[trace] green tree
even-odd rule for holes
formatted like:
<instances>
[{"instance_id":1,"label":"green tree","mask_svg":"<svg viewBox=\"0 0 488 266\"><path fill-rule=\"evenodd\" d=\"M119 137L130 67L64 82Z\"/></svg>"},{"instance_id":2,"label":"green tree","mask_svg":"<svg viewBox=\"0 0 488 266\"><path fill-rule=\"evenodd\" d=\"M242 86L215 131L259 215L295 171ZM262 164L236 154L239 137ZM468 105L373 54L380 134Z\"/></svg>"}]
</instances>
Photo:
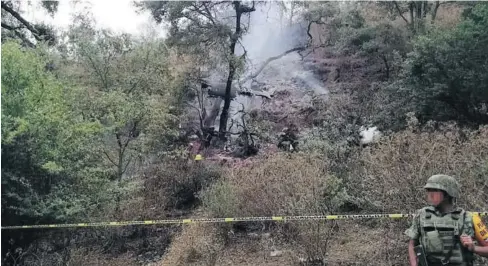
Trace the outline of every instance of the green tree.
<instances>
[{"instance_id":1,"label":"green tree","mask_svg":"<svg viewBox=\"0 0 488 266\"><path fill-rule=\"evenodd\" d=\"M401 79L393 83L390 87L388 100L395 102L385 109L388 114L394 112L404 114L409 111L414 111L421 121L434 120L442 121L455 120L463 124L476 125L488 123L488 57L486 50L488 43L488 5L483 3L475 6L461 23L456 28L448 30L436 30L427 35L420 36L413 42L413 51L408 55L401 75Z\"/></svg>"},{"instance_id":2,"label":"green tree","mask_svg":"<svg viewBox=\"0 0 488 266\"><path fill-rule=\"evenodd\" d=\"M158 22L167 22L170 26L170 35L168 41L169 45L175 45L181 47L186 47L185 52L201 52L207 55L213 56L218 59L212 59L209 57L200 58L208 62L214 60L213 65L227 65L227 77L225 81L225 89L224 104L220 118L219 133L221 138L225 137L227 129L228 115L231 99L232 101L231 92L233 82L242 66L246 54L240 56L236 56L235 51L236 46L246 30L246 24L241 20L242 16L251 12L255 11L254 0L252 6L244 5L241 1L205 2L182 2L161 1L157 2L144 2L136 5L141 9L150 11L154 18ZM225 18L231 13L232 20Z\"/></svg>"},{"instance_id":3,"label":"green tree","mask_svg":"<svg viewBox=\"0 0 488 266\"><path fill-rule=\"evenodd\" d=\"M117 35L107 30L95 30L86 20L69 30L69 52L75 56L62 63L72 68L61 71L62 78L76 86L87 88L80 97L92 100L78 103L77 109L88 119L101 122L103 129L95 145L106 166L114 170L114 179L120 181L130 167L135 168L137 160L154 151L163 151L168 149L168 142L176 135L178 108L179 103L177 99L183 82L182 78L172 74L169 62L169 52L164 43L157 39L147 39L137 40L126 34Z\"/></svg>"},{"instance_id":4,"label":"green tree","mask_svg":"<svg viewBox=\"0 0 488 266\"><path fill-rule=\"evenodd\" d=\"M89 213L90 204L88 195L97 193L79 185L104 176L103 171L97 170L96 160L91 156L92 152L88 143L95 134L100 131L100 125L97 121L89 122L84 120L71 109L71 101L73 101L74 90L63 85L52 74L45 72L44 68L47 58L39 54L40 49L25 52L15 41L2 44L2 214L6 218L1 222L9 224L24 222L47 222L57 220L69 220ZM84 175L90 172L92 179ZM82 182L80 178L88 178ZM56 194L61 197L52 197ZM59 194L61 190L65 193Z\"/></svg>"},{"instance_id":5,"label":"green tree","mask_svg":"<svg viewBox=\"0 0 488 266\"><path fill-rule=\"evenodd\" d=\"M407 37L404 31L400 28L394 26L388 23L383 23L373 26L368 26L359 24L355 27L345 26L339 29L340 37L335 45L342 54L351 55L356 55L370 59L373 64L382 64L385 79L387 80L400 69L396 67L395 62L405 57L409 48Z\"/></svg>"}]
</instances>

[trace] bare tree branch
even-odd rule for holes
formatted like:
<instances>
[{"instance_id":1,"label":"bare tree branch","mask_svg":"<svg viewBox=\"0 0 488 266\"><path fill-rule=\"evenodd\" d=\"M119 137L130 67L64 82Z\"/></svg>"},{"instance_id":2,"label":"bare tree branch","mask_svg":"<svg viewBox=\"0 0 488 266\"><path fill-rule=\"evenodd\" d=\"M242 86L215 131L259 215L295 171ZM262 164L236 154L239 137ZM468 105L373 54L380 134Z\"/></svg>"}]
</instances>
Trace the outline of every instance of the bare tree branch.
<instances>
[{"instance_id":1,"label":"bare tree branch","mask_svg":"<svg viewBox=\"0 0 488 266\"><path fill-rule=\"evenodd\" d=\"M149 48L144 59L144 64L142 72L145 73L148 65L149 63L149 58L151 50ZM131 87L128 91L127 93L129 94L135 89L142 79L140 76L137 80Z\"/></svg>"},{"instance_id":2,"label":"bare tree branch","mask_svg":"<svg viewBox=\"0 0 488 266\"><path fill-rule=\"evenodd\" d=\"M192 11L196 12L201 15L208 19L215 27L216 23L214 18L213 18L211 13L208 7L206 2L203 2L200 7L195 4L193 4L191 5L195 8ZM204 10L201 9L203 6Z\"/></svg>"},{"instance_id":3,"label":"bare tree branch","mask_svg":"<svg viewBox=\"0 0 488 266\"><path fill-rule=\"evenodd\" d=\"M102 150L102 151L107 158L114 166L118 166L118 164L113 161L110 157L105 150Z\"/></svg>"},{"instance_id":4,"label":"bare tree branch","mask_svg":"<svg viewBox=\"0 0 488 266\"><path fill-rule=\"evenodd\" d=\"M441 1L436 1L434 8L432 12L431 19L431 24L434 24L436 18L437 12L438 9L441 3L439 2Z\"/></svg>"},{"instance_id":5,"label":"bare tree branch","mask_svg":"<svg viewBox=\"0 0 488 266\"><path fill-rule=\"evenodd\" d=\"M128 167L128 166L130 163L132 159L132 155L130 155L124 168L121 174L124 174L126 171Z\"/></svg>"},{"instance_id":6,"label":"bare tree branch","mask_svg":"<svg viewBox=\"0 0 488 266\"><path fill-rule=\"evenodd\" d=\"M290 53L298 51L303 51L307 48L305 47L298 47L288 50L281 54L277 56L271 57L267 59L256 73L256 74L248 76L242 83L244 83L249 80L252 79L256 78L264 69L269 63L282 57Z\"/></svg>"},{"instance_id":7,"label":"bare tree branch","mask_svg":"<svg viewBox=\"0 0 488 266\"><path fill-rule=\"evenodd\" d=\"M204 119L202 115L202 111L198 108L197 107L192 105L188 103L186 103L186 105L197 110L199 116L200 126L202 129L203 127L203 119Z\"/></svg>"},{"instance_id":8,"label":"bare tree branch","mask_svg":"<svg viewBox=\"0 0 488 266\"><path fill-rule=\"evenodd\" d=\"M214 18L213 18L211 13L206 3L204 3L205 10L209 19L212 23L214 25L216 25Z\"/></svg>"},{"instance_id":9,"label":"bare tree branch","mask_svg":"<svg viewBox=\"0 0 488 266\"><path fill-rule=\"evenodd\" d=\"M402 13L398 4L397 1L393 1L394 4L399 14L402 18L407 24L408 25L410 25L410 23L403 15L403 13Z\"/></svg>"},{"instance_id":10,"label":"bare tree branch","mask_svg":"<svg viewBox=\"0 0 488 266\"><path fill-rule=\"evenodd\" d=\"M7 12L17 19L20 22L30 31L37 40L41 40L43 39L39 36L39 32L26 20L17 12L10 7L3 1L1 3L1 9L5 10Z\"/></svg>"},{"instance_id":11,"label":"bare tree branch","mask_svg":"<svg viewBox=\"0 0 488 266\"><path fill-rule=\"evenodd\" d=\"M313 38L310 32L312 24L314 23L320 25L324 25L325 23L319 20L312 20L314 21L310 21L307 28L307 35L309 36L310 42Z\"/></svg>"},{"instance_id":12,"label":"bare tree branch","mask_svg":"<svg viewBox=\"0 0 488 266\"><path fill-rule=\"evenodd\" d=\"M35 44L28 40L26 36L17 30L17 29L21 29L25 27L20 26L16 27L11 26L4 23L1 23L1 27L3 28L11 31L26 44L31 48L35 48Z\"/></svg>"},{"instance_id":13,"label":"bare tree branch","mask_svg":"<svg viewBox=\"0 0 488 266\"><path fill-rule=\"evenodd\" d=\"M92 57L91 57L89 52L85 51L84 46L82 46L80 47L83 54L89 61L91 65L91 66L95 72L99 77L101 82L102 82L104 88L106 89L108 88L108 84L105 79L105 77L102 72L97 66L96 61L95 63Z\"/></svg>"},{"instance_id":14,"label":"bare tree branch","mask_svg":"<svg viewBox=\"0 0 488 266\"><path fill-rule=\"evenodd\" d=\"M16 27L8 25L2 22L1 25L1 27L6 29L9 30L14 31L19 29L26 28L23 26L18 26Z\"/></svg>"}]
</instances>

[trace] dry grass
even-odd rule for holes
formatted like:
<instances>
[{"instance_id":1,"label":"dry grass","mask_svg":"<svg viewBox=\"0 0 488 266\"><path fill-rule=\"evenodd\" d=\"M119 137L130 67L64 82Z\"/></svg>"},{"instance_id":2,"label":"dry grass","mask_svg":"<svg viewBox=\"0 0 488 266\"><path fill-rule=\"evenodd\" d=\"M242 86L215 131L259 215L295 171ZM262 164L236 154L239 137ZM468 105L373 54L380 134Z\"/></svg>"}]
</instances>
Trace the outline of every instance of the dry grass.
<instances>
[{"instance_id":1,"label":"dry grass","mask_svg":"<svg viewBox=\"0 0 488 266\"><path fill-rule=\"evenodd\" d=\"M441 173L451 175L457 178L462 187L458 204L465 209L477 211L488 209L488 195L486 191L488 187L488 127L483 127L475 131L462 130L453 124L436 125L432 123L422 128L416 126L415 119L411 119L409 129L394 134L384 139L376 146L365 149L361 154L359 164L351 173L350 180L349 193L360 196L367 202L373 203L376 208L369 209L370 212L399 213L410 213L426 205L423 186L430 175ZM386 247L374 240L370 242L371 249L382 255L376 259L388 265L401 265L406 259L406 239L402 232L409 226L409 219L399 221L387 221L377 224L377 228L389 228L384 233L389 236L396 236L386 241L391 243ZM481 260L478 265L486 265Z\"/></svg>"},{"instance_id":2,"label":"dry grass","mask_svg":"<svg viewBox=\"0 0 488 266\"><path fill-rule=\"evenodd\" d=\"M386 221L382 222L375 220L368 221L364 220L362 221L342 221L338 223L338 228L330 239L330 246L328 250L328 265L368 265L375 266L398 265L408 265L407 261L406 244L401 234L402 225L397 222Z\"/></svg>"},{"instance_id":3,"label":"dry grass","mask_svg":"<svg viewBox=\"0 0 488 266\"><path fill-rule=\"evenodd\" d=\"M278 250L284 253L280 256L274 257L270 256L272 250L268 250L258 249L262 247L256 244L259 244L254 242L246 244L238 244L227 247L221 254L218 260L215 265L218 266L230 265L243 266L251 265L274 266L296 266L295 252L289 249L287 250Z\"/></svg>"},{"instance_id":4,"label":"dry grass","mask_svg":"<svg viewBox=\"0 0 488 266\"><path fill-rule=\"evenodd\" d=\"M229 170L225 177L208 189L203 195L204 208L214 217L270 216L275 215L310 215L335 212L336 208L342 204L345 197L341 189L342 185L339 179L327 173L326 163L322 158L299 153L295 154L277 153L269 158L262 158L249 167ZM313 226L314 223L303 222L281 225L274 225L274 229L278 230L284 239L300 251L296 257L315 258L325 258L328 244L328 237L332 232L330 225L319 227ZM234 225L234 230L245 228L245 230L262 230L266 228L267 223L247 223L243 225Z\"/></svg>"},{"instance_id":5,"label":"dry grass","mask_svg":"<svg viewBox=\"0 0 488 266\"><path fill-rule=\"evenodd\" d=\"M161 262L161 265L167 266L188 265L214 265L219 251L223 248L224 244L223 240L219 235L218 229L213 224L190 224L183 229L182 233L175 238L171 246Z\"/></svg>"},{"instance_id":6,"label":"dry grass","mask_svg":"<svg viewBox=\"0 0 488 266\"><path fill-rule=\"evenodd\" d=\"M209 188L203 196L204 208L214 216L222 217L288 215L302 215L324 213L337 213L341 205L352 195L359 198L361 203L367 203L360 207L366 212L402 213L411 212L425 205L422 186L431 174L442 173L456 176L462 185L462 195L459 202L461 206L471 210L486 210L488 206L488 196L485 192L488 184L488 127L475 131L462 130L453 125L431 125L419 129L411 119L409 129L384 138L379 144L363 149L354 163L348 162L349 173L344 180L334 177L329 167L332 163L325 159L310 154L292 154L278 153L269 158L262 158L249 167L229 170L222 179ZM280 232L283 239L293 247L288 256L295 258L315 258L326 259L329 265L406 265L406 238L402 233L409 225L409 219L394 220L339 221L336 225L331 223L319 225L315 222L290 223L273 227L274 232ZM235 258L221 259L217 261L236 261L240 254ZM261 256L259 252L246 260L254 262L254 256ZM259 263L267 263L263 256ZM345 186L347 191L341 192Z\"/></svg>"},{"instance_id":7,"label":"dry grass","mask_svg":"<svg viewBox=\"0 0 488 266\"><path fill-rule=\"evenodd\" d=\"M321 158L300 154L275 153L271 158L263 158L250 167L230 170L224 178L209 189L203 196L203 203L214 216L259 216L282 215L302 215L313 214L331 211L334 204L340 188L340 181L326 172L326 163ZM219 204L226 204L224 209Z\"/></svg>"},{"instance_id":8,"label":"dry grass","mask_svg":"<svg viewBox=\"0 0 488 266\"><path fill-rule=\"evenodd\" d=\"M193 224L185 227L181 234L174 239L172 246L164 258L159 265L270 265L302 265L300 262L307 258L325 258L326 247L329 241L331 229L330 225L319 224L304 221L295 224L298 233L296 237L291 241L282 234L283 232L279 230L271 234L267 233L252 233L248 234L236 233L231 233L223 237L221 228L213 224ZM276 251L280 255L273 255Z\"/></svg>"},{"instance_id":9,"label":"dry grass","mask_svg":"<svg viewBox=\"0 0 488 266\"><path fill-rule=\"evenodd\" d=\"M374 202L386 212L410 212L425 205L425 196L422 187L429 176L440 173L451 175L457 178L462 186L459 202L463 207L473 210L484 210L488 208L488 195L486 191L488 183L488 127L472 132L462 131L453 125L447 125L436 131L425 131L417 134L413 128L394 134L383 141L376 148L366 149L362 154L361 159L362 167L358 169L359 173L354 177L357 183L356 190L364 195L369 201Z\"/></svg>"},{"instance_id":10,"label":"dry grass","mask_svg":"<svg viewBox=\"0 0 488 266\"><path fill-rule=\"evenodd\" d=\"M132 254L124 254L114 257L105 255L101 252L97 251L91 251L84 248L77 248L70 250L70 259L66 265L69 266L94 265L101 266L111 266L120 265L135 266L139 265L133 258Z\"/></svg>"}]
</instances>

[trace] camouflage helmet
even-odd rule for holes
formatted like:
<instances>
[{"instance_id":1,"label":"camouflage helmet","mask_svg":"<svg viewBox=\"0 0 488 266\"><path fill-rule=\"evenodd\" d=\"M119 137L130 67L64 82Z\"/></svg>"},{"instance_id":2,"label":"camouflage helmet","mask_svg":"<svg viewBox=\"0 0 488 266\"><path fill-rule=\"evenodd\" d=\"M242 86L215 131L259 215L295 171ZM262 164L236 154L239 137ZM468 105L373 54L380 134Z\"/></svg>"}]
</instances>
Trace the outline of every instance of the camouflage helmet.
<instances>
[{"instance_id":1,"label":"camouflage helmet","mask_svg":"<svg viewBox=\"0 0 488 266\"><path fill-rule=\"evenodd\" d=\"M429 177L426 184L423 189L438 189L444 191L450 196L454 198L458 198L459 194L459 188L460 186L456 179L450 176L440 174Z\"/></svg>"}]
</instances>

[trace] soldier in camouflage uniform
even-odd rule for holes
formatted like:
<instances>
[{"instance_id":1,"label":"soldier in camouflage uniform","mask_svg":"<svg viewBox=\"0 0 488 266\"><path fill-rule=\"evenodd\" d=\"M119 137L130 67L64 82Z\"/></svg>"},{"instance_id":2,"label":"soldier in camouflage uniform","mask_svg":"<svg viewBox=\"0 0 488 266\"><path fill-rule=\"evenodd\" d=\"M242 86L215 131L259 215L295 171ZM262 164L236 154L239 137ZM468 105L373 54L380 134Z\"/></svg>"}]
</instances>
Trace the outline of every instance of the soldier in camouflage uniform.
<instances>
[{"instance_id":1,"label":"soldier in camouflage uniform","mask_svg":"<svg viewBox=\"0 0 488 266\"><path fill-rule=\"evenodd\" d=\"M474 253L484 257L488 257L488 238L475 237L473 221L473 214L455 206L455 202L459 195L459 184L453 177L445 175L434 175L429 178L425 187L428 201L431 206L425 207L419 210L413 220L411 227L404 232L411 239L409 243L409 260L411 266L426 266L425 261L430 266L444 265L455 266L469 266L473 265ZM425 254L424 260L419 260L415 251L417 246L421 248ZM477 246L472 240L476 238Z\"/></svg>"}]
</instances>

